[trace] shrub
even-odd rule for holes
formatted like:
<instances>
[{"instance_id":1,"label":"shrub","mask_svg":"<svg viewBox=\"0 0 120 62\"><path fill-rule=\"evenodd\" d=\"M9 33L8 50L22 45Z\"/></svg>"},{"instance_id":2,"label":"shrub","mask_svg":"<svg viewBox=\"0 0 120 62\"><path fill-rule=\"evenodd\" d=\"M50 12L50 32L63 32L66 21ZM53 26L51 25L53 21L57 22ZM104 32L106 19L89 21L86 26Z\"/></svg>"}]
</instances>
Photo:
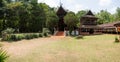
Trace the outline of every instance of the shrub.
<instances>
[{"instance_id":1,"label":"shrub","mask_svg":"<svg viewBox=\"0 0 120 62\"><path fill-rule=\"evenodd\" d=\"M29 39L27 40L35 38L43 37L43 34L41 33L34 33L30 34L31 33L27 34L5 34L5 37L2 38L3 41L18 41L24 39ZM45 38L47 35L48 37L47 33L44 33Z\"/></svg>"},{"instance_id":2,"label":"shrub","mask_svg":"<svg viewBox=\"0 0 120 62\"><path fill-rule=\"evenodd\" d=\"M39 36L39 34L32 34L33 38L38 38Z\"/></svg>"},{"instance_id":3,"label":"shrub","mask_svg":"<svg viewBox=\"0 0 120 62\"><path fill-rule=\"evenodd\" d=\"M23 36L12 34L7 36L6 37L6 38L1 39L4 41L18 41L23 39Z\"/></svg>"},{"instance_id":4,"label":"shrub","mask_svg":"<svg viewBox=\"0 0 120 62\"><path fill-rule=\"evenodd\" d=\"M19 35L17 36L16 37L17 42L18 41L24 39L24 37Z\"/></svg>"},{"instance_id":5,"label":"shrub","mask_svg":"<svg viewBox=\"0 0 120 62\"><path fill-rule=\"evenodd\" d=\"M2 31L3 34L4 32L8 34L11 34L16 30L12 28L7 28L7 29Z\"/></svg>"},{"instance_id":6,"label":"shrub","mask_svg":"<svg viewBox=\"0 0 120 62\"><path fill-rule=\"evenodd\" d=\"M43 37L42 33L39 33L39 37Z\"/></svg>"},{"instance_id":7,"label":"shrub","mask_svg":"<svg viewBox=\"0 0 120 62\"><path fill-rule=\"evenodd\" d=\"M32 39L34 38L33 34L26 34L25 37L25 39L29 39L27 40Z\"/></svg>"},{"instance_id":8,"label":"shrub","mask_svg":"<svg viewBox=\"0 0 120 62\"><path fill-rule=\"evenodd\" d=\"M15 41L17 40L15 39L17 39L15 35L11 35L10 38L10 40Z\"/></svg>"},{"instance_id":9,"label":"shrub","mask_svg":"<svg viewBox=\"0 0 120 62\"><path fill-rule=\"evenodd\" d=\"M8 57L7 52L2 49L0 49L0 62L5 62L5 61L9 56Z\"/></svg>"},{"instance_id":10,"label":"shrub","mask_svg":"<svg viewBox=\"0 0 120 62\"><path fill-rule=\"evenodd\" d=\"M116 36L115 41L116 43L120 42L118 38Z\"/></svg>"},{"instance_id":11,"label":"shrub","mask_svg":"<svg viewBox=\"0 0 120 62\"><path fill-rule=\"evenodd\" d=\"M10 34L12 34L15 30L11 28L7 28L7 29L2 31L2 40L4 40L5 41L10 39Z\"/></svg>"},{"instance_id":12,"label":"shrub","mask_svg":"<svg viewBox=\"0 0 120 62\"><path fill-rule=\"evenodd\" d=\"M49 35L47 33L43 33L43 36L47 37Z\"/></svg>"},{"instance_id":13,"label":"shrub","mask_svg":"<svg viewBox=\"0 0 120 62\"><path fill-rule=\"evenodd\" d=\"M30 35L26 34L25 37L25 39L30 39Z\"/></svg>"},{"instance_id":14,"label":"shrub","mask_svg":"<svg viewBox=\"0 0 120 62\"><path fill-rule=\"evenodd\" d=\"M77 39L83 39L83 37L84 36L80 35L75 38Z\"/></svg>"},{"instance_id":15,"label":"shrub","mask_svg":"<svg viewBox=\"0 0 120 62\"><path fill-rule=\"evenodd\" d=\"M49 33L50 32L48 28L43 28L43 32L41 33Z\"/></svg>"},{"instance_id":16,"label":"shrub","mask_svg":"<svg viewBox=\"0 0 120 62\"><path fill-rule=\"evenodd\" d=\"M43 28L43 33L42 31L43 35L43 36L47 37L49 32L50 32L48 28Z\"/></svg>"}]
</instances>

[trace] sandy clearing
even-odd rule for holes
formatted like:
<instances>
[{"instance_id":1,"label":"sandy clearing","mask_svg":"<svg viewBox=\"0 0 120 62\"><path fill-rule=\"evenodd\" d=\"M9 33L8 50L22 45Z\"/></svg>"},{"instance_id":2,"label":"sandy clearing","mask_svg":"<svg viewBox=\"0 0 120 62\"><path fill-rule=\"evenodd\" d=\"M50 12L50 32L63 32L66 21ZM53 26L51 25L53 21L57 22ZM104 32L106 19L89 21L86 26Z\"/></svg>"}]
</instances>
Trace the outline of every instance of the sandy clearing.
<instances>
[{"instance_id":1,"label":"sandy clearing","mask_svg":"<svg viewBox=\"0 0 120 62\"><path fill-rule=\"evenodd\" d=\"M16 42L10 42L12 43L8 42L2 42L3 46L2 48L3 48L9 52L7 53L11 56L14 56L14 58L17 54L18 57L22 57L27 54L32 50L37 47L40 46L50 43L58 41L62 39L63 38L65 37L63 36L50 36L52 37L42 38L35 39L29 40L24 40ZM21 53L22 53L22 54L21 55Z\"/></svg>"}]
</instances>

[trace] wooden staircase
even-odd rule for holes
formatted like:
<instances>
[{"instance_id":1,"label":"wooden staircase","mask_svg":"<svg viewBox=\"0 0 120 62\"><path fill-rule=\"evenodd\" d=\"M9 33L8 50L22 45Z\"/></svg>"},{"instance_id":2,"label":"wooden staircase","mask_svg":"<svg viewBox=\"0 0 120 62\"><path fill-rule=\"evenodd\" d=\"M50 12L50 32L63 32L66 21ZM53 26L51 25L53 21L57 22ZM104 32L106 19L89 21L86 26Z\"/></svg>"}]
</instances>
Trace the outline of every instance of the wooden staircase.
<instances>
[{"instance_id":1,"label":"wooden staircase","mask_svg":"<svg viewBox=\"0 0 120 62\"><path fill-rule=\"evenodd\" d=\"M64 31L59 31L54 35L57 36L64 36Z\"/></svg>"}]
</instances>

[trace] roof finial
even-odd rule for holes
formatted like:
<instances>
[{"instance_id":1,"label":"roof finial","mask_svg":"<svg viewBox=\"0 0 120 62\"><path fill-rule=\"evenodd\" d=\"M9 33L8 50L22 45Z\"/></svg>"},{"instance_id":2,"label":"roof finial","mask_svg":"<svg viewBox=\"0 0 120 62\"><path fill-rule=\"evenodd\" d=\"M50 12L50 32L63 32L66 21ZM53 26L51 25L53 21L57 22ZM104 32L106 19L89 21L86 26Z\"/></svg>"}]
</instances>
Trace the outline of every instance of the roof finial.
<instances>
[{"instance_id":1,"label":"roof finial","mask_svg":"<svg viewBox=\"0 0 120 62\"><path fill-rule=\"evenodd\" d=\"M61 0L60 1L60 6L62 6Z\"/></svg>"}]
</instances>

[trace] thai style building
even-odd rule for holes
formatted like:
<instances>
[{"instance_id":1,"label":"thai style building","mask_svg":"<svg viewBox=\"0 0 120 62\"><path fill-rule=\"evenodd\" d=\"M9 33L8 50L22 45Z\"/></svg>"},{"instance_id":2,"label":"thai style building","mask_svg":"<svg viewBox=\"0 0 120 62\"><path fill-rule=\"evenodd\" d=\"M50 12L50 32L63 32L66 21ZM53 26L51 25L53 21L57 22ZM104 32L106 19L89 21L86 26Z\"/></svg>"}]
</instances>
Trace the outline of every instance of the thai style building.
<instances>
[{"instance_id":1,"label":"thai style building","mask_svg":"<svg viewBox=\"0 0 120 62\"><path fill-rule=\"evenodd\" d=\"M64 30L66 26L66 24L64 22L64 17L67 13L62 6L61 4L57 12L57 16L59 17L58 27L57 25L58 31L64 31Z\"/></svg>"},{"instance_id":2,"label":"thai style building","mask_svg":"<svg viewBox=\"0 0 120 62\"><path fill-rule=\"evenodd\" d=\"M102 27L102 32L105 33L110 33L108 34L112 33L110 34L119 33L120 33L120 21L114 21L116 22L107 23L99 25L99 27Z\"/></svg>"},{"instance_id":3,"label":"thai style building","mask_svg":"<svg viewBox=\"0 0 120 62\"><path fill-rule=\"evenodd\" d=\"M120 31L120 21L116 22L103 24L99 25L97 23L98 18L89 10L85 15L80 18L80 26L78 30L79 30L79 34L82 35L98 34L102 34L102 33L106 32L110 33L108 32L112 33L111 32L113 33L116 32L116 27L119 33ZM61 4L60 7L59 7L57 12L56 13L59 18L59 21L57 26L56 26L58 33L57 31L56 35L61 35L59 36L64 35L64 31L67 26L64 22L64 17L67 13L63 7L62 6Z\"/></svg>"},{"instance_id":4,"label":"thai style building","mask_svg":"<svg viewBox=\"0 0 120 62\"><path fill-rule=\"evenodd\" d=\"M87 35L85 34L101 34L102 32L101 33L102 28L97 25L97 21L98 19L99 18L95 17L95 15L89 10L85 15L80 18L80 23L79 34L85 35L83 34Z\"/></svg>"}]
</instances>

